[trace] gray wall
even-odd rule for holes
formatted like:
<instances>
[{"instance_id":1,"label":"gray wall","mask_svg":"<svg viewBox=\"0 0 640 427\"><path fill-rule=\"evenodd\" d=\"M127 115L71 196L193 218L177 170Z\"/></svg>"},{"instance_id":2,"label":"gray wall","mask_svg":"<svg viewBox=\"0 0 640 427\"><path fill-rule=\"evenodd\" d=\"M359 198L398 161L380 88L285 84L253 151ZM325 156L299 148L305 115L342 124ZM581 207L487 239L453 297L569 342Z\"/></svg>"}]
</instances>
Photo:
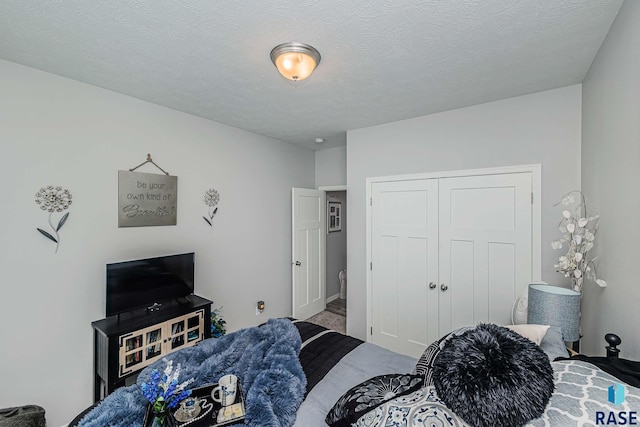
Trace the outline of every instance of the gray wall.
<instances>
[{"instance_id":1,"label":"gray wall","mask_svg":"<svg viewBox=\"0 0 640 427\"><path fill-rule=\"evenodd\" d=\"M364 339L366 326L366 196L365 179L369 177L529 164L542 164L542 279L548 282L564 283L565 279L553 269L557 253L551 249L550 242L560 237L557 227L560 217L560 210L552 205L566 192L580 188L580 165L581 85L567 87L383 125L351 131L347 135L347 196L349 207L348 263L349 279L347 303L347 333Z\"/></svg>"},{"instance_id":2,"label":"gray wall","mask_svg":"<svg viewBox=\"0 0 640 427\"><path fill-rule=\"evenodd\" d=\"M340 202L342 211L342 230L338 232L332 232L327 234L326 243L326 297L329 298L339 293L340 285L338 278L339 271L347 269L347 212L348 214L346 191L327 191L326 196L327 202L331 201Z\"/></svg>"},{"instance_id":3,"label":"gray wall","mask_svg":"<svg viewBox=\"0 0 640 427\"><path fill-rule=\"evenodd\" d=\"M623 5L611 29L583 83L583 111L582 188L587 198L589 209L602 215L593 254L598 256L597 272L609 283L605 290L588 283L584 286L583 304L583 349L588 354L604 354L604 334L614 332L620 335L623 341L621 346L622 356L629 359L640 359L640 342L638 331L640 320L640 286L637 272L640 236L640 228L637 223L640 212L640 89L640 56L637 49L640 44L640 1L626 0Z\"/></svg>"},{"instance_id":4,"label":"gray wall","mask_svg":"<svg viewBox=\"0 0 640 427\"><path fill-rule=\"evenodd\" d=\"M314 187L314 151L285 143L5 61L0 61L0 127L1 131L0 180L3 184L3 207L0 211L0 268L2 272L0 310L2 350L0 354L0 407L37 403L45 407L49 426L61 426L92 402L93 337L91 322L105 316L105 263L189 251L196 251L196 292L222 306L230 330L259 324L270 317L291 316L291 187ZM162 168L178 176L178 217L176 226L118 229L117 224L117 171L129 169L143 162L148 152ZM55 254L53 244L36 232L36 227L47 228L47 215L33 202L38 188L52 184L68 188L74 196L69 218L62 231L61 249ZM201 217L207 212L202 196L211 187L220 192L219 210L211 230ZM266 311L260 316L255 316L255 301L266 300ZM152 165L145 165L141 172L160 173Z\"/></svg>"}]
</instances>

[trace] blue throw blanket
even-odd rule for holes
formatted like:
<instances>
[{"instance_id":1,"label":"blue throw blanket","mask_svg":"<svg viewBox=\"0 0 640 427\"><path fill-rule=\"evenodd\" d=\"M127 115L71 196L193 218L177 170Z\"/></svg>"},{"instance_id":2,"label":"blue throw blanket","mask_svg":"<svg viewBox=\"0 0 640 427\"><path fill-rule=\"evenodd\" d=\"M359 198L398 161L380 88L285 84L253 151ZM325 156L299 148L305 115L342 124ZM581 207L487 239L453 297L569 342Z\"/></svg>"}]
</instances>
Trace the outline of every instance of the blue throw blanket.
<instances>
[{"instance_id":1,"label":"blue throw blanket","mask_svg":"<svg viewBox=\"0 0 640 427\"><path fill-rule=\"evenodd\" d=\"M181 364L180 382L194 377L193 388L216 382L223 375L234 374L241 380L246 406L245 425L249 427L287 427L293 425L297 410L303 400L306 388L306 379L298 358L301 346L301 339L296 327L288 319L271 319L265 325L240 330L217 339L206 340L193 347L177 351L167 356L175 365ZM138 377L137 384L120 388L106 398L80 421L79 427L140 427L148 404L140 391L140 384L148 381L153 369L164 370L165 362L158 361L143 370Z\"/></svg>"}]
</instances>

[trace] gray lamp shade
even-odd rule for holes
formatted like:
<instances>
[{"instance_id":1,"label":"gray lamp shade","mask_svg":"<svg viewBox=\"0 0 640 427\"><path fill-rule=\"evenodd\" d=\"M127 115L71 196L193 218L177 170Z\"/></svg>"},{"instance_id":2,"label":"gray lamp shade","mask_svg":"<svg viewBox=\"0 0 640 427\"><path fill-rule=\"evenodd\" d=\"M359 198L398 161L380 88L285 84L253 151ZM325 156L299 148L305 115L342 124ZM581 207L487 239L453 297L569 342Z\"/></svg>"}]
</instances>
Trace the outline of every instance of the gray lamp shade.
<instances>
[{"instance_id":1,"label":"gray lamp shade","mask_svg":"<svg viewBox=\"0 0 640 427\"><path fill-rule=\"evenodd\" d=\"M542 284L530 284L528 292L528 309L527 322L530 324L539 324L561 327L564 342L574 342L580 340L580 303L581 297L580 293L570 289Z\"/></svg>"}]
</instances>

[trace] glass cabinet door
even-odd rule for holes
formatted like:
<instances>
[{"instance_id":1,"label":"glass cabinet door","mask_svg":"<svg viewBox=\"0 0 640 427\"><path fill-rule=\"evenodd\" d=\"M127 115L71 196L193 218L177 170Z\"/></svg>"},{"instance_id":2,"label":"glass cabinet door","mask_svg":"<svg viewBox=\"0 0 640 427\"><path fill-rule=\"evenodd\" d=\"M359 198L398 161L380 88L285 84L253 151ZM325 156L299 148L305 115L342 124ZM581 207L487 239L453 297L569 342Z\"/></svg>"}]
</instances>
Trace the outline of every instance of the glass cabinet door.
<instances>
[{"instance_id":1,"label":"glass cabinet door","mask_svg":"<svg viewBox=\"0 0 640 427\"><path fill-rule=\"evenodd\" d=\"M175 319L170 322L170 341L169 351L175 349L185 346L190 346L194 345L202 339L204 335L202 332L204 325L204 310L198 310L198 311Z\"/></svg>"},{"instance_id":2,"label":"glass cabinet door","mask_svg":"<svg viewBox=\"0 0 640 427\"><path fill-rule=\"evenodd\" d=\"M163 345L164 333L162 328L162 324L160 324L138 330L132 333L120 337L119 366L119 375L124 376L134 371L139 370L155 361L157 357L163 354Z\"/></svg>"},{"instance_id":3,"label":"glass cabinet door","mask_svg":"<svg viewBox=\"0 0 640 427\"><path fill-rule=\"evenodd\" d=\"M162 328L159 326L154 329L146 333L146 344L145 359L151 359L160 356L162 353L162 338L163 340Z\"/></svg>"},{"instance_id":4,"label":"glass cabinet door","mask_svg":"<svg viewBox=\"0 0 640 427\"><path fill-rule=\"evenodd\" d=\"M201 324L202 316L196 314L196 315L189 317L187 321L187 330L188 328L187 337L187 342L191 342L197 340L201 337Z\"/></svg>"},{"instance_id":5,"label":"glass cabinet door","mask_svg":"<svg viewBox=\"0 0 640 427\"><path fill-rule=\"evenodd\" d=\"M185 342L184 332L185 330L185 321L184 317L176 321L171 322L171 348L172 350L182 346Z\"/></svg>"},{"instance_id":6,"label":"glass cabinet door","mask_svg":"<svg viewBox=\"0 0 640 427\"><path fill-rule=\"evenodd\" d=\"M142 340L143 336L141 334L137 334L124 340L125 354L124 364L126 368L128 368L137 365L143 361L143 355L141 347L143 342Z\"/></svg>"}]
</instances>

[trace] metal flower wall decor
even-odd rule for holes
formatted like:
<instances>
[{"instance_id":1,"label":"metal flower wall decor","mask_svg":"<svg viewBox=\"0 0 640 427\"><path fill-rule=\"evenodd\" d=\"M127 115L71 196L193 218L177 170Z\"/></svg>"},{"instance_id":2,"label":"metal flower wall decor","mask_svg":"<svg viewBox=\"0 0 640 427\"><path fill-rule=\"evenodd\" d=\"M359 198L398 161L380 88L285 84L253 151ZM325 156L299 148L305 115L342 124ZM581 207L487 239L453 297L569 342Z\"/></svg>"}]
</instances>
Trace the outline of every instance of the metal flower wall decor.
<instances>
[{"instance_id":1,"label":"metal flower wall decor","mask_svg":"<svg viewBox=\"0 0 640 427\"><path fill-rule=\"evenodd\" d=\"M38 227L37 231L50 240L56 243L55 252L57 253L60 242L60 237L59 232L69 217L69 211L60 217L56 225L53 222L53 216L54 212L62 212L68 209L72 202L72 195L68 190L58 186L49 186L40 188L36 195L35 203L42 209L49 212L48 223L54 235Z\"/></svg>"},{"instance_id":2,"label":"metal flower wall decor","mask_svg":"<svg viewBox=\"0 0 640 427\"><path fill-rule=\"evenodd\" d=\"M203 218L210 227L214 226L213 225L213 219L217 213L218 209L217 205L218 205L220 197L219 193L214 189L209 189L204 196L204 201L208 208L207 216L203 216Z\"/></svg>"},{"instance_id":3,"label":"metal flower wall decor","mask_svg":"<svg viewBox=\"0 0 640 427\"><path fill-rule=\"evenodd\" d=\"M562 249L566 244L567 253L559 257L558 263L554 265L556 271L571 279L573 290L582 293L582 288L585 278L592 281L600 287L607 287L606 281L597 277L595 262L598 257L588 258L588 253L593 247L599 223L599 215L588 216L585 197L581 191L571 191L563 196L560 202L553 206L563 205L565 209L562 213L563 217L559 224L559 232L564 233L561 238L551 243L552 249Z\"/></svg>"}]
</instances>

